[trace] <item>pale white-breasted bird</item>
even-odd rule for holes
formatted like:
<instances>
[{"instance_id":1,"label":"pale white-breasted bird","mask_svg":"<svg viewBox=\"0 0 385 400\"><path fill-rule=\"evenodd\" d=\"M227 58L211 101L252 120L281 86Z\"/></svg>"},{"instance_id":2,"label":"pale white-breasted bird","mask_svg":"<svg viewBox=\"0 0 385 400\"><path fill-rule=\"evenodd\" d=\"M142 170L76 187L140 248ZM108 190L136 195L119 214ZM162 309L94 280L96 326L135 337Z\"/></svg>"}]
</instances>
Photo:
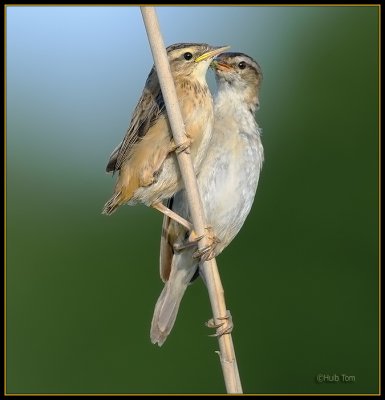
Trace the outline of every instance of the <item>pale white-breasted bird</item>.
<instances>
[{"instance_id":1,"label":"pale white-breasted bird","mask_svg":"<svg viewBox=\"0 0 385 400\"><path fill-rule=\"evenodd\" d=\"M210 247L202 254L198 255L204 259L209 259L220 254L239 232L251 209L256 192L264 157L264 152L260 137L261 132L254 115L259 106L259 92L262 76L260 66L248 55L241 53L223 53L216 58L211 65L215 72L217 84L217 93L214 99L214 122L213 135L204 161L197 179L207 221L212 235ZM184 292L191 281L198 276L199 257L197 258L196 245L189 243L189 232L182 226L165 216L163 222L160 255L160 275L165 284L162 292L156 304L152 321L150 337L152 342L162 346L173 327ZM182 190L169 200L168 206L179 215L189 220L189 212L184 190Z\"/></svg>"}]
</instances>

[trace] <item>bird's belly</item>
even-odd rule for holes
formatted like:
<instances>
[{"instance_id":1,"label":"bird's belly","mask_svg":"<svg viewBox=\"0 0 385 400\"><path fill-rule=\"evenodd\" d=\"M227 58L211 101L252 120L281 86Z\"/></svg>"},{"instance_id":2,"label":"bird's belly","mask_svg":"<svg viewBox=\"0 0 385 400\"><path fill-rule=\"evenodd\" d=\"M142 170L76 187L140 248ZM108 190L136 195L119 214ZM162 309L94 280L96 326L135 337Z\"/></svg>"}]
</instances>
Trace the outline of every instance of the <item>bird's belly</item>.
<instances>
[{"instance_id":1,"label":"bird's belly","mask_svg":"<svg viewBox=\"0 0 385 400\"><path fill-rule=\"evenodd\" d=\"M198 179L200 190L208 224L212 227L216 235L221 241L219 248L220 251L229 244L241 228L252 206L256 191L258 182L260 169L259 156L256 149L247 148L241 147L232 152L224 152L216 157L213 161L212 165L205 165L204 169Z\"/></svg>"},{"instance_id":2,"label":"bird's belly","mask_svg":"<svg viewBox=\"0 0 385 400\"><path fill-rule=\"evenodd\" d=\"M155 182L148 186L144 187L139 187L134 194L132 201L128 204L134 204L139 201L147 205L150 205L172 197L178 191L183 187L180 171L175 152L172 152L167 156L157 174ZM196 111L197 115L193 113L186 120L185 124L187 133L192 140L192 143L190 152L195 172L198 173L207 151L210 141L212 133L213 118L213 114L210 109L205 112ZM201 118L197 118L199 114Z\"/></svg>"},{"instance_id":3,"label":"bird's belly","mask_svg":"<svg viewBox=\"0 0 385 400\"><path fill-rule=\"evenodd\" d=\"M177 191L181 189L182 184L181 177L175 154L173 153L168 156L165 160L154 183L149 186L143 187L139 187L134 194L133 199L129 204L134 204L139 201L149 206L153 204L164 200L173 196Z\"/></svg>"}]
</instances>

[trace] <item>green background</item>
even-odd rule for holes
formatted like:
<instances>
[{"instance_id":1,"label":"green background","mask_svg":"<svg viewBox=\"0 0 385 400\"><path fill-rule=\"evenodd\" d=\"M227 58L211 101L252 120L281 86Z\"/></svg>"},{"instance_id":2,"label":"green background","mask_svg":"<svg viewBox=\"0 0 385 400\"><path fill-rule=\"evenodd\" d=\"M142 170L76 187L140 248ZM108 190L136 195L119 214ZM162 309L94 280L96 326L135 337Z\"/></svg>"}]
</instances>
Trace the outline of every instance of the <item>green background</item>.
<instances>
[{"instance_id":1,"label":"green background","mask_svg":"<svg viewBox=\"0 0 385 400\"><path fill-rule=\"evenodd\" d=\"M201 280L190 287L184 298L174 330L162 348L152 345L148 336L153 309L162 287L158 272L159 243L162 215L143 206L122 207L111 217L101 216L101 208L112 192L115 179L103 172L109 155L124 134L153 61L138 7L10 7L6 7L7 117L7 209L7 304L6 376L8 393L221 393L225 391L217 351L218 343L203 324L211 315L207 293ZM227 301L235 322L233 337L245 393L378 393L378 386L379 152L378 95L379 35L378 7L159 7L158 15L166 44L190 41L232 46L232 50L248 53L259 62L265 74L257 119L262 128L266 159L254 207L240 234L218 259ZM317 374L355 376L355 383L316 383ZM209 71L210 86L214 79Z\"/></svg>"}]
</instances>

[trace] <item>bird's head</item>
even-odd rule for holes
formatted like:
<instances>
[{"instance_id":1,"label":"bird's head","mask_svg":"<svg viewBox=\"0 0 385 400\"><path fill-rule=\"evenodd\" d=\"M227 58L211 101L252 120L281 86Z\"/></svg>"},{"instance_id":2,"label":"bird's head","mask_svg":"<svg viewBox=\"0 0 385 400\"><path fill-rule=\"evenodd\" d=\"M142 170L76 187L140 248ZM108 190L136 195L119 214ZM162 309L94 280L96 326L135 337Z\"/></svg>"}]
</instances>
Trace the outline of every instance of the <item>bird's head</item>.
<instances>
[{"instance_id":1,"label":"bird's head","mask_svg":"<svg viewBox=\"0 0 385 400\"><path fill-rule=\"evenodd\" d=\"M211 66L215 72L215 74L218 86L218 90L228 87L240 94L242 94L246 102L254 103L258 107L258 97L260 85L262 81L262 71L258 63L249 56L243 53L227 52L219 55L212 61Z\"/></svg>"},{"instance_id":2,"label":"bird's head","mask_svg":"<svg viewBox=\"0 0 385 400\"><path fill-rule=\"evenodd\" d=\"M208 68L214 57L229 49L229 46L215 47L203 43L178 43L168 47L167 50L170 66L174 79L181 77L189 77L192 79L196 79L200 81L205 80L205 76Z\"/></svg>"}]
</instances>

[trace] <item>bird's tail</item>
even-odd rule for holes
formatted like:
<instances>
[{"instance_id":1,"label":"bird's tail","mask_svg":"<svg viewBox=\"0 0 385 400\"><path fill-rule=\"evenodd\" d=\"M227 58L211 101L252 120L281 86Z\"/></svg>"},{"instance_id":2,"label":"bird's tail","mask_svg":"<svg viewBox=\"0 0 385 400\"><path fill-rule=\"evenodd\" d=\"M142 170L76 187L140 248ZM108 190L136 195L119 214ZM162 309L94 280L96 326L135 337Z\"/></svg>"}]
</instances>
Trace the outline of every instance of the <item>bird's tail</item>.
<instances>
[{"instance_id":1,"label":"bird's tail","mask_svg":"<svg viewBox=\"0 0 385 400\"><path fill-rule=\"evenodd\" d=\"M186 289L195 273L197 266L196 262L192 256L193 251L189 250L179 255L175 255L174 258L170 276L164 287L156 304L151 325L150 337L153 344L157 343L160 346L162 346L172 329L176 319L180 304Z\"/></svg>"},{"instance_id":2,"label":"bird's tail","mask_svg":"<svg viewBox=\"0 0 385 400\"><path fill-rule=\"evenodd\" d=\"M109 215L111 215L122 203L122 192L120 191L114 194L114 195L111 199L106 202L102 211L102 214Z\"/></svg>"},{"instance_id":3,"label":"bird's tail","mask_svg":"<svg viewBox=\"0 0 385 400\"><path fill-rule=\"evenodd\" d=\"M135 191L140 187L140 181L138 176L131 168L125 168L119 171L119 178L116 184L115 189L115 193L111 198L104 206L102 213L106 215L111 215L119 206L124 204L131 200L133 196Z\"/></svg>"}]
</instances>

